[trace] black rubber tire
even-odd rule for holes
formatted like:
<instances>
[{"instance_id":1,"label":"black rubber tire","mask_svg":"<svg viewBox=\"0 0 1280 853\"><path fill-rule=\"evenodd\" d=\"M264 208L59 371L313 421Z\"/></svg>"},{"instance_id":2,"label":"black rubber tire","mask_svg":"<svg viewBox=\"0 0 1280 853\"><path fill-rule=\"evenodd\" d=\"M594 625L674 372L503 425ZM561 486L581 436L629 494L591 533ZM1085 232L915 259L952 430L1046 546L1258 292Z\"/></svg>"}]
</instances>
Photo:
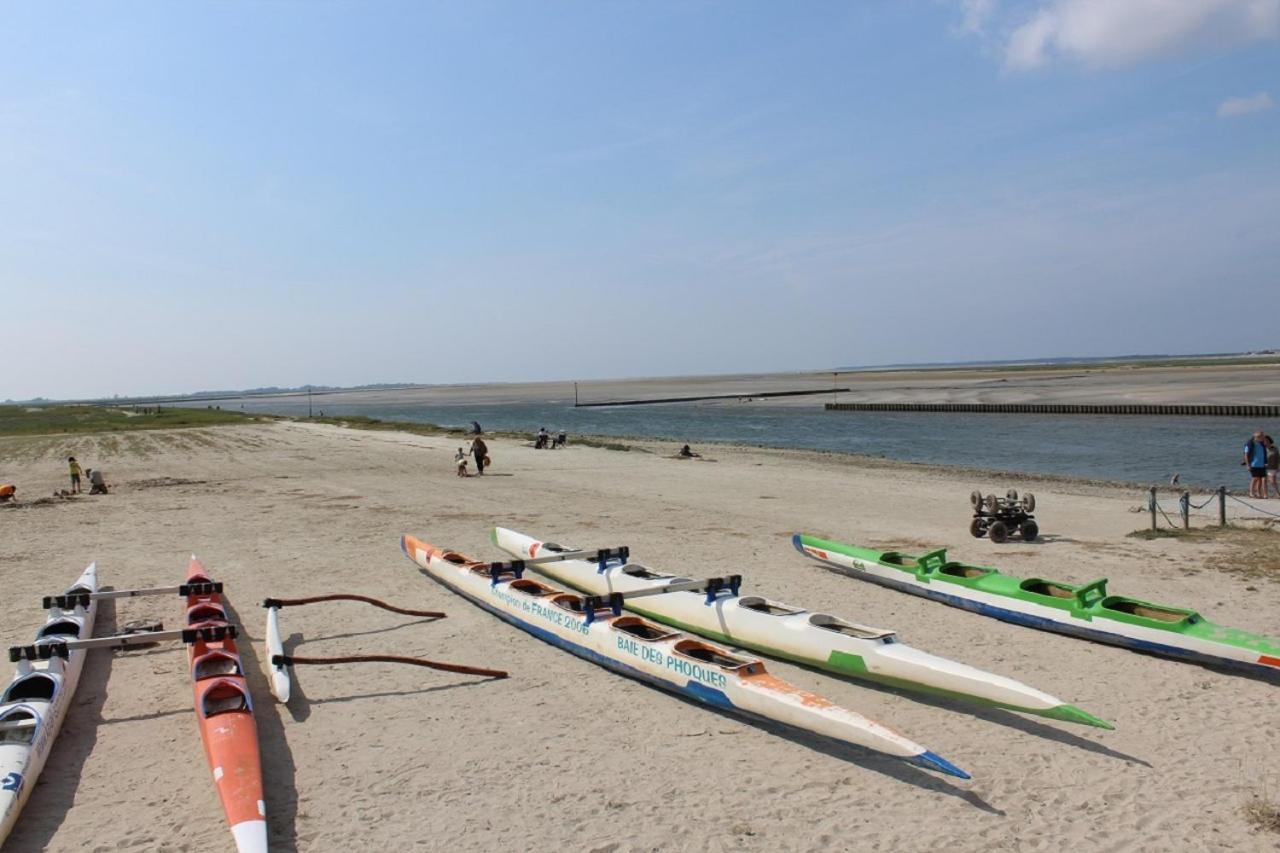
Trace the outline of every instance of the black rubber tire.
<instances>
[{"instance_id":1,"label":"black rubber tire","mask_svg":"<svg viewBox=\"0 0 1280 853\"><path fill-rule=\"evenodd\" d=\"M984 496L984 502L987 512L993 513L998 509L999 501L996 495L992 494Z\"/></svg>"},{"instance_id":2,"label":"black rubber tire","mask_svg":"<svg viewBox=\"0 0 1280 853\"><path fill-rule=\"evenodd\" d=\"M1023 540L1028 542L1033 541L1038 537L1038 526L1034 520L1027 520L1020 527L1020 533Z\"/></svg>"},{"instance_id":3,"label":"black rubber tire","mask_svg":"<svg viewBox=\"0 0 1280 853\"><path fill-rule=\"evenodd\" d=\"M971 494L970 499L972 508L975 510L981 508L983 501L983 496L981 492L975 489Z\"/></svg>"},{"instance_id":4,"label":"black rubber tire","mask_svg":"<svg viewBox=\"0 0 1280 853\"><path fill-rule=\"evenodd\" d=\"M976 517L972 519L969 529L969 531L974 538L983 538L987 532L987 525L986 520L980 517Z\"/></svg>"},{"instance_id":5,"label":"black rubber tire","mask_svg":"<svg viewBox=\"0 0 1280 853\"><path fill-rule=\"evenodd\" d=\"M1009 489L1006 494L1006 500L1012 503L1017 501L1018 497L1018 493L1016 489Z\"/></svg>"},{"instance_id":6,"label":"black rubber tire","mask_svg":"<svg viewBox=\"0 0 1280 853\"><path fill-rule=\"evenodd\" d=\"M987 531L989 537L993 542L1000 543L1007 541L1008 537L1008 529L1004 522L997 520L992 523Z\"/></svg>"},{"instance_id":7,"label":"black rubber tire","mask_svg":"<svg viewBox=\"0 0 1280 853\"><path fill-rule=\"evenodd\" d=\"M1033 513L1036 505L1035 496L1031 493L1025 493L1022 497L1022 507L1024 512L1028 514Z\"/></svg>"}]
</instances>

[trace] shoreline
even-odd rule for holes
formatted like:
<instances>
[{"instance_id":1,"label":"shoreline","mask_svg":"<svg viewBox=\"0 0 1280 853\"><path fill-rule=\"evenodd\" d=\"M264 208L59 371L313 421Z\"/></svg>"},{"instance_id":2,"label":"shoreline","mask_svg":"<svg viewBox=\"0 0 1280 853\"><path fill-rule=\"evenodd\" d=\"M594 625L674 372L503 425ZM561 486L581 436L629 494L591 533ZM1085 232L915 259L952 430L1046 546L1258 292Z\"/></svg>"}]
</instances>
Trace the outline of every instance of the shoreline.
<instances>
[{"instance_id":1,"label":"shoreline","mask_svg":"<svg viewBox=\"0 0 1280 853\"><path fill-rule=\"evenodd\" d=\"M242 652L259 728L272 849L314 851L441 840L462 852L539 847L639 853L676 845L697 853L877 849L915 851L1049 845L1103 851L1118 831L1142 832L1150 845L1250 848L1268 843L1241 810L1248 797L1269 794L1270 769L1280 758L1280 736L1256 722L1275 685L1000 622L829 572L793 551L790 533L910 550L947 547L957 558L1022 576L1081 583L1107 576L1115 593L1199 609L1219 624L1265 632L1280 606L1280 570L1238 572L1262 563L1249 549L1275 549L1278 533L1135 539L1131 492L1109 486L1034 479L1042 538L998 544L968 534L970 475L953 469L821 451L708 443L710 461L668 459L680 443L644 439L629 453L573 444L563 451L534 451L524 437L487 437L496 466L483 477L455 477L455 436L264 418L240 425L0 439L0 465L32 496L63 485L68 453L108 472L113 493L4 513L7 607L0 609L0 635L25 642L44 619L38 602L96 559L104 586L125 589L177 583L190 552L202 558L245 631ZM421 576L398 548L403 533L484 559L501 559L488 537L493 524L580 547L628 545L644 565L694 578L742 573L746 592L890 630L911 646L1022 681L1115 723L1109 732L881 688L768 658L769 673L899 731L973 773L973 781L955 784L899 762L693 705L601 669L530 637ZM49 763L5 850L226 848L227 830L192 721L190 682L181 650L94 651ZM345 602L287 610L280 616L287 655L405 654L508 671L509 679L488 682L408 666L299 667L288 706L272 702L264 673L259 601L347 591L449 615L424 622ZM141 597L104 602L99 634L134 620L182 620L181 602ZM1205 719L1206 697L1232 696ZM1096 836L1097 817L1103 801L1109 834Z\"/></svg>"}]
</instances>

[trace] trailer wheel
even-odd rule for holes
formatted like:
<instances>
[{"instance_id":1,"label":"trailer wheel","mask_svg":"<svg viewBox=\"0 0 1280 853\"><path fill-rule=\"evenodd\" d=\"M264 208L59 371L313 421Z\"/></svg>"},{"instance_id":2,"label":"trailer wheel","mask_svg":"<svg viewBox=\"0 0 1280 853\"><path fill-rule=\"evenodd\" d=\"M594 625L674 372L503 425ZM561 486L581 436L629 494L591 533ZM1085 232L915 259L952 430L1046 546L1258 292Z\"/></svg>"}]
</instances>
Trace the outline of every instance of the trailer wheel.
<instances>
[{"instance_id":1,"label":"trailer wheel","mask_svg":"<svg viewBox=\"0 0 1280 853\"><path fill-rule=\"evenodd\" d=\"M1008 529L1004 522L997 520L991 524L988 530L988 535L992 542L1001 543L1007 541L1008 535Z\"/></svg>"},{"instance_id":2,"label":"trailer wheel","mask_svg":"<svg viewBox=\"0 0 1280 853\"><path fill-rule=\"evenodd\" d=\"M974 538L983 538L987 532L987 525L984 519L980 517L976 517L972 519L969 529L969 531Z\"/></svg>"},{"instance_id":3,"label":"trailer wheel","mask_svg":"<svg viewBox=\"0 0 1280 853\"><path fill-rule=\"evenodd\" d=\"M981 492L975 489L971 494L970 499L972 508L978 509L982 506L983 500L983 496Z\"/></svg>"},{"instance_id":4,"label":"trailer wheel","mask_svg":"<svg viewBox=\"0 0 1280 853\"><path fill-rule=\"evenodd\" d=\"M996 495L992 494L984 496L984 504L987 512L994 513L998 508L999 500Z\"/></svg>"},{"instance_id":5,"label":"trailer wheel","mask_svg":"<svg viewBox=\"0 0 1280 853\"><path fill-rule=\"evenodd\" d=\"M1035 498L1032 493L1025 493L1022 498L1022 505L1024 512L1029 514L1034 512L1036 504Z\"/></svg>"},{"instance_id":6,"label":"trailer wheel","mask_svg":"<svg viewBox=\"0 0 1280 853\"><path fill-rule=\"evenodd\" d=\"M1034 520L1028 520L1023 523L1020 528L1021 537L1025 541L1034 541L1038 535L1038 526Z\"/></svg>"}]
</instances>

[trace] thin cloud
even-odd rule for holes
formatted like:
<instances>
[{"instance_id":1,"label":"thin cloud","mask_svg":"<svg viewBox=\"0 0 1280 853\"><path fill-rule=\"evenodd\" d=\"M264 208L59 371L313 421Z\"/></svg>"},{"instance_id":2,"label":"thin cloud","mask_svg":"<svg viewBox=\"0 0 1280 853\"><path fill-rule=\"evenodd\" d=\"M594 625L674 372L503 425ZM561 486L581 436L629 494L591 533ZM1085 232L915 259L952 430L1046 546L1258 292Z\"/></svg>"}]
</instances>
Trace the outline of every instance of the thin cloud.
<instances>
[{"instance_id":1,"label":"thin cloud","mask_svg":"<svg viewBox=\"0 0 1280 853\"><path fill-rule=\"evenodd\" d=\"M1217 112L1218 118L1232 118L1265 111L1274 107L1274 102L1268 93L1262 92L1246 97L1229 97L1218 106Z\"/></svg>"},{"instance_id":2,"label":"thin cloud","mask_svg":"<svg viewBox=\"0 0 1280 853\"><path fill-rule=\"evenodd\" d=\"M1194 50L1226 50L1243 44L1280 38L1280 0L1047 0L1011 30L1003 47L1006 66L1015 70L1032 70L1063 59L1094 67L1112 67L1130 65Z\"/></svg>"}]
</instances>

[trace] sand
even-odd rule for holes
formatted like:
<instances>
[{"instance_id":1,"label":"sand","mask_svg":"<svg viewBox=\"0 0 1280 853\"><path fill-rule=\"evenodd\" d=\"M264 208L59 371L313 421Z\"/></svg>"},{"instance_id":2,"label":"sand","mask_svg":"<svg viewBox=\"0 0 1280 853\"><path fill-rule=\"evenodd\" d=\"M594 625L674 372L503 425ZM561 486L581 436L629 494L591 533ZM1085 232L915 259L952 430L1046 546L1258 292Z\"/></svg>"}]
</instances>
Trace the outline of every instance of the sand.
<instances>
[{"instance_id":1,"label":"sand","mask_svg":"<svg viewBox=\"0 0 1280 853\"><path fill-rule=\"evenodd\" d=\"M792 551L787 536L797 530L865 544L950 547L958 558L1074 582L1109 576L1114 590L1198 608L1217 622L1277 635L1280 583L1217 569L1251 559L1236 539L1142 541L1125 535L1144 525L1141 492L1061 481L984 479L939 469L803 452L703 446L710 461L675 461L670 444L646 443L629 452L583 447L541 452L515 441L494 439L492 477L456 479L450 439L289 422L210 429L97 437L0 438L0 480L17 481L26 501L60 488L67 454L106 471L115 494L0 511L0 563L4 584L0 637L25 642L42 621L39 596L62 590L91 559L99 560L102 583L120 588L176 583L192 550L227 584L229 601L253 638L245 656L261 734L272 842L279 850L332 851L361 847L467 850L1272 850L1278 837L1253 831L1241 811L1252 794L1279 795L1276 685L1013 626L838 576ZM772 661L772 672L908 734L974 774L971 782L952 781L857 748L768 729L673 698L536 641L421 576L397 548L401 532L496 560L487 532L493 523L579 546L631 545L635 560L693 576L742 572L750 591L897 631L909 644L1026 681L1116 723L1113 733L897 693ZM62 735L5 851L229 850L232 844L200 749L182 651L93 652ZM306 655L403 654L506 669L513 677L499 681L386 665L299 668L290 705L275 705L262 678L262 599L342 591L449 613L433 623L342 602L282 611L287 648ZM969 490L1034 490L1044 541L999 545L967 536ZM137 618L179 622L180 601L154 598L103 604L97 634Z\"/></svg>"}]
</instances>

